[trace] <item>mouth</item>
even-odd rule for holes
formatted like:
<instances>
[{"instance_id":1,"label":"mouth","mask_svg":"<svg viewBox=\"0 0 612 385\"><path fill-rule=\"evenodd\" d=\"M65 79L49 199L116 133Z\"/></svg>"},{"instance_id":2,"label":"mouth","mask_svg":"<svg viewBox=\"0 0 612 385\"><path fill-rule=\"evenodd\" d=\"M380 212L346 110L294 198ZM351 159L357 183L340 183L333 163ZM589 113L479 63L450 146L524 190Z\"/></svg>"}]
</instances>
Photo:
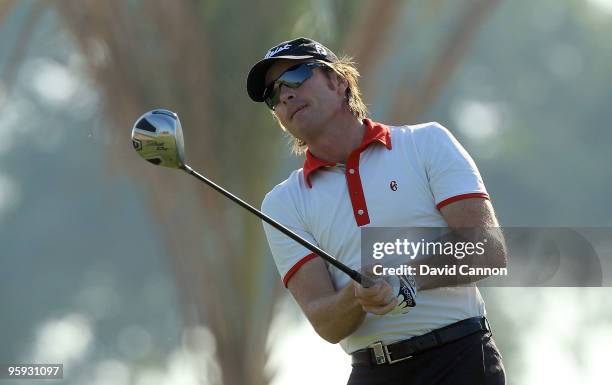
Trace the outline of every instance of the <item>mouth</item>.
<instances>
[{"instance_id":1,"label":"mouth","mask_svg":"<svg viewBox=\"0 0 612 385\"><path fill-rule=\"evenodd\" d=\"M307 105L303 105L303 106L298 107L291 115L290 119L292 120L297 113L307 107Z\"/></svg>"}]
</instances>

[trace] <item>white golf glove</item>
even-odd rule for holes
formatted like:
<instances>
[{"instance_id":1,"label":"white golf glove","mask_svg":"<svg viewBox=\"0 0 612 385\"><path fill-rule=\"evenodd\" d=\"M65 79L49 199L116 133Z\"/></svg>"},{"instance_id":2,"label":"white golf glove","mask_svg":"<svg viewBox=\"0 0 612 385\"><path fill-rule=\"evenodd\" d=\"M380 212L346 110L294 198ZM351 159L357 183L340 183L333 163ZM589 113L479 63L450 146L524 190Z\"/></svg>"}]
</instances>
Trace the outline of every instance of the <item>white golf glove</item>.
<instances>
[{"instance_id":1,"label":"white golf glove","mask_svg":"<svg viewBox=\"0 0 612 385\"><path fill-rule=\"evenodd\" d=\"M390 277L392 282L392 287L395 293L397 293L398 305L388 314L407 314L416 304L417 285L413 276L409 275L407 276L394 276Z\"/></svg>"}]
</instances>

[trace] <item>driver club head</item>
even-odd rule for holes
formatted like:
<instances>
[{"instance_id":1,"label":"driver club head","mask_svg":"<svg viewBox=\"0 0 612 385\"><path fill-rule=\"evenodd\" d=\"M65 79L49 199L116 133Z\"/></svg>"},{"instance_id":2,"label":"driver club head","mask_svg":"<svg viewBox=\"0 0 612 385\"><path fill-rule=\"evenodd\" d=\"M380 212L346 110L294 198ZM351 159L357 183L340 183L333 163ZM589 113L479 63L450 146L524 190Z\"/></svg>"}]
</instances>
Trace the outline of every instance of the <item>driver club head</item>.
<instances>
[{"instance_id":1,"label":"driver club head","mask_svg":"<svg viewBox=\"0 0 612 385\"><path fill-rule=\"evenodd\" d=\"M140 156L149 162L159 166L171 168L184 168L185 164L184 143L181 125L177 114L171 111L164 109L155 109L144 114L136 121L133 127L131 136L133 147Z\"/></svg>"}]
</instances>

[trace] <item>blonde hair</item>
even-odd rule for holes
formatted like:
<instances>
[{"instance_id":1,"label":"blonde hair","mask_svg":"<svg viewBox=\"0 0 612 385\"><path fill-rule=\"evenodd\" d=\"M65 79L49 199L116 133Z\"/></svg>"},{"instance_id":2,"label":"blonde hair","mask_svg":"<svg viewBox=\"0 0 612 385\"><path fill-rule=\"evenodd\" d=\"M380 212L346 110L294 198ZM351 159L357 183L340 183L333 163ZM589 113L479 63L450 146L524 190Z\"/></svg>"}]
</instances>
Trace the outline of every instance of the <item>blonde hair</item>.
<instances>
[{"instance_id":1,"label":"blonde hair","mask_svg":"<svg viewBox=\"0 0 612 385\"><path fill-rule=\"evenodd\" d=\"M349 111L360 120L366 118L368 113L368 109L362 99L361 91L358 86L358 79L360 75L351 57L343 56L336 62L331 63L327 62L323 62L340 77L348 82L348 86L346 92L346 104ZM303 140L291 136L291 152L297 155L304 154L308 146ZM284 132L288 132L277 117L273 111L271 112Z\"/></svg>"}]
</instances>

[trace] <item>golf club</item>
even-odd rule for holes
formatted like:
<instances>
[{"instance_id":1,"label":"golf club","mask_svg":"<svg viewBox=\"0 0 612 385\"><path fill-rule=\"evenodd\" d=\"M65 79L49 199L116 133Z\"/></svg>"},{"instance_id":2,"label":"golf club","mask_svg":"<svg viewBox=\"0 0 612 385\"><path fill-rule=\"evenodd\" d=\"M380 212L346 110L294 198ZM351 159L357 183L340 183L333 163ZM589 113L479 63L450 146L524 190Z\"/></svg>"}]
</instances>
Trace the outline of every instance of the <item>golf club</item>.
<instances>
[{"instance_id":1,"label":"golf club","mask_svg":"<svg viewBox=\"0 0 612 385\"><path fill-rule=\"evenodd\" d=\"M170 168L181 169L205 183L231 200L249 211L267 223L302 245L345 273L355 281L359 283L364 287L370 287L375 283L372 279L348 267L317 246L312 244L281 224L202 175L195 171L185 163L184 143L181 125L177 114L171 111L163 109L157 109L148 112L141 116L135 123L131 133L132 143L137 153L147 161L156 165Z\"/></svg>"}]
</instances>

